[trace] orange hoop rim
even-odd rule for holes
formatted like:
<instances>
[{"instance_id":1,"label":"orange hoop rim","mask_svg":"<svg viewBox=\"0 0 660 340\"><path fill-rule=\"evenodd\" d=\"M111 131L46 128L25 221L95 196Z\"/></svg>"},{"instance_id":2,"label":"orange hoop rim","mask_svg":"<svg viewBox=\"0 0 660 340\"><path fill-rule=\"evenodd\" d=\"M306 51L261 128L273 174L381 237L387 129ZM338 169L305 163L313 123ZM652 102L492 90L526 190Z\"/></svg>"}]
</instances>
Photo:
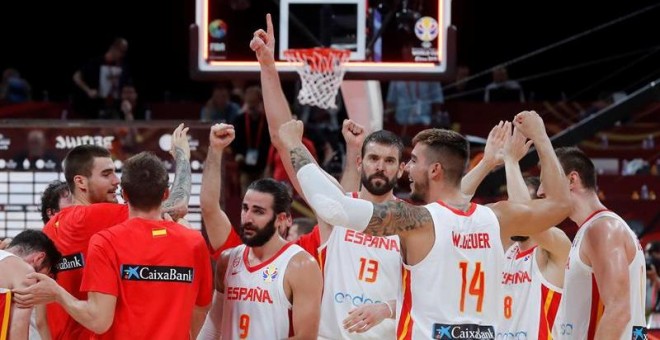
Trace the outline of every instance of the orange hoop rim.
<instances>
[{"instance_id":1,"label":"orange hoop rim","mask_svg":"<svg viewBox=\"0 0 660 340\"><path fill-rule=\"evenodd\" d=\"M332 71L336 65L332 60L334 57L339 67L349 59L351 51L349 50L321 47L317 47L315 48L289 49L284 51L284 56L290 61L294 61L301 62L305 65L309 65L312 71Z\"/></svg>"}]
</instances>

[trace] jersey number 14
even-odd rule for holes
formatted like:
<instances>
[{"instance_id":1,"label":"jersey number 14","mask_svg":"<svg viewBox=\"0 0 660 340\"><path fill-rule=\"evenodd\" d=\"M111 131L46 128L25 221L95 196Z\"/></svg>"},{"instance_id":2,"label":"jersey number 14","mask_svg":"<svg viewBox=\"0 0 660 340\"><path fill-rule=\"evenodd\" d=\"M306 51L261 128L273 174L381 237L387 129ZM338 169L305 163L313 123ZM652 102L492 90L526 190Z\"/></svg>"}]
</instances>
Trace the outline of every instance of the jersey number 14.
<instances>
[{"instance_id":1,"label":"jersey number 14","mask_svg":"<svg viewBox=\"0 0 660 340\"><path fill-rule=\"evenodd\" d=\"M484 280L485 282L485 274L482 268L481 262L476 262L474 270L470 271L470 266L468 262L462 261L464 262L459 262L459 267L461 271L461 275L462 281L461 286L460 307L460 312L465 312L465 307L466 293L477 299L476 308L476 312L482 312L485 288ZM468 278L471 271L471 275L469 281ZM469 288L468 285L468 280L469 282Z\"/></svg>"}]
</instances>

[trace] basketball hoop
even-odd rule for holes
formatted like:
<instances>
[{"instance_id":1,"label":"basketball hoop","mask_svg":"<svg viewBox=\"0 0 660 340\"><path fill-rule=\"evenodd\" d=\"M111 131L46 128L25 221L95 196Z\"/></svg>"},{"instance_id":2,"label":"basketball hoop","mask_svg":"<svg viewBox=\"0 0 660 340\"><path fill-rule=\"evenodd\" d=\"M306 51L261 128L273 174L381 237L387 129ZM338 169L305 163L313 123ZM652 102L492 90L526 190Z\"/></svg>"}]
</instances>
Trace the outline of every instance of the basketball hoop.
<instances>
[{"instance_id":1,"label":"basketball hoop","mask_svg":"<svg viewBox=\"0 0 660 340\"><path fill-rule=\"evenodd\" d=\"M298 95L298 99L301 104L317 106L324 109L336 108L336 96L346 70L344 64L350 57L350 51L330 48L312 48L308 49L292 49L284 51L284 55L289 62L296 62L301 64L295 66L296 70L301 77L302 87Z\"/></svg>"}]
</instances>

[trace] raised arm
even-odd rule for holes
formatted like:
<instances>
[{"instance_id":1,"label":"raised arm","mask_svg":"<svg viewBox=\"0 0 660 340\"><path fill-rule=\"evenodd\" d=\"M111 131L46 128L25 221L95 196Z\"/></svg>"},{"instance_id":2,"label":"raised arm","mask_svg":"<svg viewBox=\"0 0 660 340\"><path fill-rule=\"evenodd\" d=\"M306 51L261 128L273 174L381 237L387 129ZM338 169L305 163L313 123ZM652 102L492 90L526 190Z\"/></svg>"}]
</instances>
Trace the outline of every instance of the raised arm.
<instances>
[{"instance_id":1,"label":"raised arm","mask_svg":"<svg viewBox=\"0 0 660 340\"><path fill-rule=\"evenodd\" d=\"M175 170L175 175L172 187L168 199L162 204L161 208L164 213L168 213L175 221L184 217L187 213L191 190L191 178L190 155L190 149L187 134L188 129L182 122L174 131L172 135L172 143L170 151L176 163Z\"/></svg>"},{"instance_id":2,"label":"raised arm","mask_svg":"<svg viewBox=\"0 0 660 340\"><path fill-rule=\"evenodd\" d=\"M525 136L532 140L537 149L541 166L541 178L548 187L546 198L519 203L504 201L496 203L492 207L500 223L501 232L506 235L516 235L527 236L539 233L563 221L570 214L569 192L564 173L556 156L542 120L535 111L524 111L515 117L514 124Z\"/></svg>"},{"instance_id":3,"label":"raised arm","mask_svg":"<svg viewBox=\"0 0 660 340\"><path fill-rule=\"evenodd\" d=\"M342 134L345 140L347 148L346 153L346 160L340 183L343 189L347 192L359 191L360 187L360 174L358 170L358 161L361 157L361 151L366 135L366 131L364 127L349 119L343 121Z\"/></svg>"},{"instance_id":4,"label":"raised arm","mask_svg":"<svg viewBox=\"0 0 660 340\"><path fill-rule=\"evenodd\" d=\"M211 127L209 138L209 146L206 160L204 164L200 197L200 206L210 245L214 251L220 248L225 242L231 231L231 224L229 219L225 212L220 208L221 186L222 178L221 174L222 168L222 159L225 148L232 142L235 136L235 132L232 125L224 124L216 124Z\"/></svg>"},{"instance_id":5,"label":"raised arm","mask_svg":"<svg viewBox=\"0 0 660 340\"><path fill-rule=\"evenodd\" d=\"M511 123L500 121L490 132L488 136L484 151L484 155L477 165L462 178L461 183L461 192L465 198L471 200L475 193L478 187L488 174L496 167L502 163L502 157L501 150L505 142L506 135L505 130L505 125Z\"/></svg>"}]
</instances>

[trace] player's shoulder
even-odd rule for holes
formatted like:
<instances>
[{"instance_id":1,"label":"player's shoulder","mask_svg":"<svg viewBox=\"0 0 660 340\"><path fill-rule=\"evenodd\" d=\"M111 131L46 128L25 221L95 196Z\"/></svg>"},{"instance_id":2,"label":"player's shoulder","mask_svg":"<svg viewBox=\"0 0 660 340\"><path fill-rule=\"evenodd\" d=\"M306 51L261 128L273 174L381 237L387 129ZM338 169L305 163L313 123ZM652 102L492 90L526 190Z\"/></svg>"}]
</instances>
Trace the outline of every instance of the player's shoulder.
<instances>
[{"instance_id":1,"label":"player's shoulder","mask_svg":"<svg viewBox=\"0 0 660 340\"><path fill-rule=\"evenodd\" d=\"M300 247L294 244L290 246L300 248L300 250L292 256L289 263L289 267L296 269L306 270L307 266L314 266L317 268L319 267L318 263L312 255Z\"/></svg>"},{"instance_id":2,"label":"player's shoulder","mask_svg":"<svg viewBox=\"0 0 660 340\"><path fill-rule=\"evenodd\" d=\"M609 243L613 242L622 244L628 240L630 234L629 227L618 217L611 215L604 215L598 217L591 222L584 234L584 240L589 243L594 243L598 244L603 243Z\"/></svg>"},{"instance_id":3,"label":"player's shoulder","mask_svg":"<svg viewBox=\"0 0 660 340\"><path fill-rule=\"evenodd\" d=\"M34 268L22 259L16 256L9 256L2 260L0 267L3 270L1 271L9 274L13 283L14 287L6 287L9 288L17 288L23 282L26 275L34 272Z\"/></svg>"}]
</instances>

